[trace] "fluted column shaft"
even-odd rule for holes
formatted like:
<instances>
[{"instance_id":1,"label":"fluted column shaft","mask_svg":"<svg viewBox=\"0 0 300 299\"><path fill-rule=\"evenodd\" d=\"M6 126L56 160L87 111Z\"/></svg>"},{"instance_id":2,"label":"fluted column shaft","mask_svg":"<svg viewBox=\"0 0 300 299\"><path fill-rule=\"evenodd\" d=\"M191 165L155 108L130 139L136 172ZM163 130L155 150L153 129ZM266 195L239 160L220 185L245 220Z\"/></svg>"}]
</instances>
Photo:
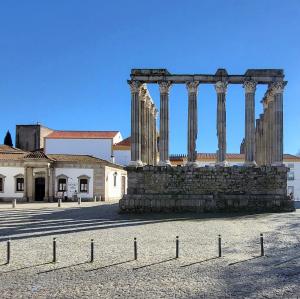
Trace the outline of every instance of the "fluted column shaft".
<instances>
[{"instance_id":1,"label":"fluted column shaft","mask_svg":"<svg viewBox=\"0 0 300 299\"><path fill-rule=\"evenodd\" d=\"M158 110L157 110L154 105L153 110L153 165L156 165L157 163L157 151L158 153L157 146L157 127L156 123L157 115Z\"/></svg>"},{"instance_id":2,"label":"fluted column shaft","mask_svg":"<svg viewBox=\"0 0 300 299\"><path fill-rule=\"evenodd\" d=\"M197 81L193 81L195 82L189 82L187 83L188 95L188 162L192 163L196 162L197 156L196 147L196 143L198 131L197 109L197 94L199 82Z\"/></svg>"},{"instance_id":3,"label":"fluted column shaft","mask_svg":"<svg viewBox=\"0 0 300 299\"><path fill-rule=\"evenodd\" d=\"M286 84L286 82L276 82L271 85L271 88L274 95L273 108L273 149L273 159L272 164L279 165L281 165L283 161L283 93L284 87Z\"/></svg>"},{"instance_id":4,"label":"fluted column shaft","mask_svg":"<svg viewBox=\"0 0 300 299\"><path fill-rule=\"evenodd\" d=\"M255 150L255 98L256 82L252 81L245 81L243 86L245 89L245 160L246 164L254 164L255 162L254 152Z\"/></svg>"},{"instance_id":5,"label":"fluted column shaft","mask_svg":"<svg viewBox=\"0 0 300 299\"><path fill-rule=\"evenodd\" d=\"M146 160L147 164L151 165L151 145L152 139L151 134L152 136L151 127L151 102L149 98L148 98L146 102Z\"/></svg>"},{"instance_id":6,"label":"fluted column shaft","mask_svg":"<svg viewBox=\"0 0 300 299\"><path fill-rule=\"evenodd\" d=\"M227 83L225 82L219 81L215 84L215 88L217 93L217 130L218 144L217 159L217 163L221 163L225 162L226 158L226 99Z\"/></svg>"},{"instance_id":7,"label":"fluted column shaft","mask_svg":"<svg viewBox=\"0 0 300 299\"><path fill-rule=\"evenodd\" d=\"M131 91L131 160L129 165L134 166L142 166L141 155L141 115L140 94L139 96L140 91L141 83L137 81L131 81L127 82L129 83Z\"/></svg>"},{"instance_id":8,"label":"fluted column shaft","mask_svg":"<svg viewBox=\"0 0 300 299\"><path fill-rule=\"evenodd\" d=\"M160 82L159 86L160 88L160 137L159 148L160 158L159 165L161 166L170 165L169 156L169 95L170 83L168 82Z\"/></svg>"}]
</instances>

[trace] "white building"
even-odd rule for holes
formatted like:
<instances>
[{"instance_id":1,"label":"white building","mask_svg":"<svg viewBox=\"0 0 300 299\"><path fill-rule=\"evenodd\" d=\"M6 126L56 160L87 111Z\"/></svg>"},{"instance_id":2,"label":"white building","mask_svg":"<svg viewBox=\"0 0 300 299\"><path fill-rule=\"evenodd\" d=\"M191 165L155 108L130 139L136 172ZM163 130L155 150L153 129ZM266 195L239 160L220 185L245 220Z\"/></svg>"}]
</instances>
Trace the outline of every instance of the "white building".
<instances>
[{"instance_id":1,"label":"white building","mask_svg":"<svg viewBox=\"0 0 300 299\"><path fill-rule=\"evenodd\" d=\"M43 139L46 141L44 142L45 146L44 150L46 154L63 154L90 155L94 157L106 160L111 161L113 153L113 145L121 141L122 139L121 133L118 131L53 131Z\"/></svg>"},{"instance_id":2,"label":"white building","mask_svg":"<svg viewBox=\"0 0 300 299\"><path fill-rule=\"evenodd\" d=\"M15 198L21 201L51 201L57 198L74 199L79 198L92 200L95 196L99 199L107 201L120 199L126 191L127 187L127 173L122 166L114 164L108 161L87 155L57 154L46 154L42 151L27 152L11 147L0 145L0 201L6 201Z\"/></svg>"},{"instance_id":3,"label":"white building","mask_svg":"<svg viewBox=\"0 0 300 299\"><path fill-rule=\"evenodd\" d=\"M286 166L290 169L288 173L287 186L287 194L293 193L295 200L300 201L300 157L294 155L288 154L284 154L283 161ZM199 153L197 157L197 161L200 166L204 166L208 165L210 166L214 166L216 162L216 153ZM243 165L245 160L244 159L244 154L227 154L226 157L227 162L232 166L235 165ZM186 163L187 159L185 155L174 155L169 157L172 165L183 165Z\"/></svg>"}]
</instances>

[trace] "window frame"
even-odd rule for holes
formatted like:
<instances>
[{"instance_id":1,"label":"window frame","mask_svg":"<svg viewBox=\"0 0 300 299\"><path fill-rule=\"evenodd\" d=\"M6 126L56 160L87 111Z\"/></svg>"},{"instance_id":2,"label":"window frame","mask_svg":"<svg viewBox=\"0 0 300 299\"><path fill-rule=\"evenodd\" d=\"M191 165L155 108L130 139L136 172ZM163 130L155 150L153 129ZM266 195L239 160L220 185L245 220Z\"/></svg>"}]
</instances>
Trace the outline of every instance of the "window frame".
<instances>
[{"instance_id":1,"label":"window frame","mask_svg":"<svg viewBox=\"0 0 300 299\"><path fill-rule=\"evenodd\" d=\"M90 177L86 175L82 175L78 177L78 193L82 193L87 194L90 192L89 183L90 185ZM87 181L86 186L86 190L82 190L81 187L81 180L85 180Z\"/></svg>"},{"instance_id":2,"label":"window frame","mask_svg":"<svg viewBox=\"0 0 300 299\"><path fill-rule=\"evenodd\" d=\"M289 171L287 174L287 179L288 181L292 181L295 180L295 176L294 171Z\"/></svg>"},{"instance_id":3,"label":"window frame","mask_svg":"<svg viewBox=\"0 0 300 299\"><path fill-rule=\"evenodd\" d=\"M2 190L0 190L0 193L4 193L5 191L5 180L6 176L0 174L0 178L2 179Z\"/></svg>"},{"instance_id":4,"label":"window frame","mask_svg":"<svg viewBox=\"0 0 300 299\"><path fill-rule=\"evenodd\" d=\"M25 179L23 174L19 174L15 176L14 175L15 183L15 193L24 193L25 189ZM23 190L18 190L18 179L23 179Z\"/></svg>"},{"instance_id":5,"label":"window frame","mask_svg":"<svg viewBox=\"0 0 300 299\"><path fill-rule=\"evenodd\" d=\"M57 176L56 178L56 182L57 192L67 192L68 190L68 178L67 176L62 174L62 175ZM61 190L60 187L59 179L60 180L62 179L66 180L65 185L65 190Z\"/></svg>"}]
</instances>

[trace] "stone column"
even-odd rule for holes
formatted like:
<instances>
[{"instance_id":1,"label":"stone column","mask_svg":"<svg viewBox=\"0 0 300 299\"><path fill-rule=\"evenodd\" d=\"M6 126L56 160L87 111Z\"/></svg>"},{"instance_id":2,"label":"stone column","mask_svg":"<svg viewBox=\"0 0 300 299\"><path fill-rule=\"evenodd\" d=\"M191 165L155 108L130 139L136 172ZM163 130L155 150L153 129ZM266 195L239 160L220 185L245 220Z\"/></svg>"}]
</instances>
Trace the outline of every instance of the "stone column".
<instances>
[{"instance_id":1,"label":"stone column","mask_svg":"<svg viewBox=\"0 0 300 299\"><path fill-rule=\"evenodd\" d=\"M269 158L268 149L268 143L269 145L268 136L268 105L267 100L265 97L262 102L263 102L263 107L264 111L263 116L263 147L262 151L263 157L263 165L267 165L268 163L268 156Z\"/></svg>"},{"instance_id":2,"label":"stone column","mask_svg":"<svg viewBox=\"0 0 300 299\"><path fill-rule=\"evenodd\" d=\"M254 151L255 149L255 98L256 82L252 81L245 81L243 85L243 86L245 90L245 164L250 166L251 165L255 165Z\"/></svg>"},{"instance_id":3,"label":"stone column","mask_svg":"<svg viewBox=\"0 0 300 299\"><path fill-rule=\"evenodd\" d=\"M158 110L157 110L154 105L153 110L154 108L153 114L154 118L153 119L153 165L157 165L157 155L158 151L157 144L157 116Z\"/></svg>"},{"instance_id":4,"label":"stone column","mask_svg":"<svg viewBox=\"0 0 300 299\"><path fill-rule=\"evenodd\" d=\"M273 105L273 155L272 164L275 165L282 165L283 161L283 93L284 87L287 83L288 82L279 81L281 82L276 82L272 83L270 87L274 96Z\"/></svg>"},{"instance_id":5,"label":"stone column","mask_svg":"<svg viewBox=\"0 0 300 299\"><path fill-rule=\"evenodd\" d=\"M50 177L50 166L49 164L47 168L46 166L45 173L45 196L44 201L49 201L49 191L50 183L49 185Z\"/></svg>"},{"instance_id":6,"label":"stone column","mask_svg":"<svg viewBox=\"0 0 300 299\"><path fill-rule=\"evenodd\" d=\"M54 198L55 193L54 188L55 179L54 176L54 168L52 167L50 167L49 172L50 170L49 179L49 200L52 202Z\"/></svg>"},{"instance_id":7,"label":"stone column","mask_svg":"<svg viewBox=\"0 0 300 299\"><path fill-rule=\"evenodd\" d=\"M215 85L215 87L217 94L217 131L218 143L217 160L217 164L222 166L226 166L227 165L226 158L226 100L227 82L218 81Z\"/></svg>"},{"instance_id":8,"label":"stone column","mask_svg":"<svg viewBox=\"0 0 300 299\"><path fill-rule=\"evenodd\" d=\"M141 160L141 108L139 96L141 84L139 81L130 81L127 83L129 83L131 91L131 160L129 164L129 166L134 166L136 167L143 166L143 164Z\"/></svg>"},{"instance_id":9,"label":"stone column","mask_svg":"<svg viewBox=\"0 0 300 299\"><path fill-rule=\"evenodd\" d=\"M199 82L197 81L192 81L194 82L189 82L185 85L187 85L188 95L188 135L188 163L186 164L190 165L197 166L197 161L196 143L198 130L197 111L197 95Z\"/></svg>"},{"instance_id":10,"label":"stone column","mask_svg":"<svg viewBox=\"0 0 300 299\"><path fill-rule=\"evenodd\" d=\"M148 165L152 164L151 159L151 144L152 140L151 134L152 136L151 129L151 101L149 95L146 99L146 162Z\"/></svg>"},{"instance_id":11,"label":"stone column","mask_svg":"<svg viewBox=\"0 0 300 299\"><path fill-rule=\"evenodd\" d=\"M31 202L34 200L33 195L33 186L34 182L33 173L33 169L34 168L30 167L25 168L27 169L26 178L27 178L26 183L27 181L27 187L26 185L27 189L26 189L27 191L28 201Z\"/></svg>"},{"instance_id":12,"label":"stone column","mask_svg":"<svg viewBox=\"0 0 300 299\"><path fill-rule=\"evenodd\" d=\"M147 131L146 124L147 123L146 116L146 100L147 102L146 95L146 90L144 86L144 84L140 90L140 98L141 116L141 160L144 165L146 162L147 155L146 152L147 145L146 144L146 137L147 139L146 133L147 135L146 129Z\"/></svg>"},{"instance_id":13,"label":"stone column","mask_svg":"<svg viewBox=\"0 0 300 299\"><path fill-rule=\"evenodd\" d=\"M160 136L159 149L160 157L159 166L162 166L171 165L171 164L169 160L169 91L171 84L170 82L161 82L159 83L160 91Z\"/></svg>"}]
</instances>

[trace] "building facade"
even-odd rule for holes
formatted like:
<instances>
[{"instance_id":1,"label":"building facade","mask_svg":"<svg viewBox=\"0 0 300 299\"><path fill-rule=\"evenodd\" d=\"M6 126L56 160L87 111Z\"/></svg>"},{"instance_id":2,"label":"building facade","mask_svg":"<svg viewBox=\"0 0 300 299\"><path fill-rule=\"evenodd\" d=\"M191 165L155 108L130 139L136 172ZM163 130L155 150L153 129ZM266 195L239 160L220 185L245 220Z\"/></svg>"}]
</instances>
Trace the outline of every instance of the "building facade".
<instances>
[{"instance_id":1,"label":"building facade","mask_svg":"<svg viewBox=\"0 0 300 299\"><path fill-rule=\"evenodd\" d=\"M118 131L54 131L45 137L45 154L71 154L90 155L102 159L109 161L112 161L113 152L112 148L114 144L120 142L122 139L121 133Z\"/></svg>"},{"instance_id":2,"label":"building facade","mask_svg":"<svg viewBox=\"0 0 300 299\"><path fill-rule=\"evenodd\" d=\"M58 198L73 200L80 197L84 200L92 200L95 196L100 200L118 200L126 193L127 183L127 174L123 167L98 158L86 155L49 154L47 155L42 151L27 152L18 149L5 146L0 146L0 201L9 201L15 197L20 201L52 201Z\"/></svg>"}]
</instances>

